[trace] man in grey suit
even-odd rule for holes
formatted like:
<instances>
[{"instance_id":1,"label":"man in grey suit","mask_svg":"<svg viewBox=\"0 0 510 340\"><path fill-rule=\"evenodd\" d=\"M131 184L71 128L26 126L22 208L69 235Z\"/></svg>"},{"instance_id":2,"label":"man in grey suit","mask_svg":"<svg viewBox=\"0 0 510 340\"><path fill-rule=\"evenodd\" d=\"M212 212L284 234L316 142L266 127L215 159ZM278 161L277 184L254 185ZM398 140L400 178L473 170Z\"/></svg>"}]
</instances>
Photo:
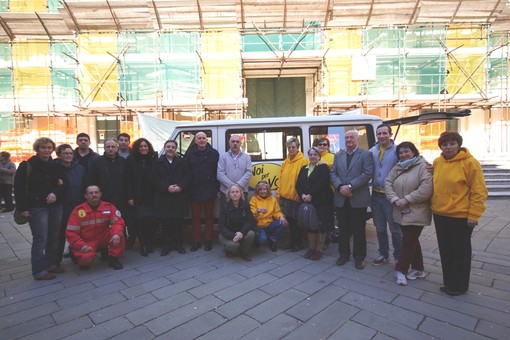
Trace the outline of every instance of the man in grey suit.
<instances>
[{"instance_id":1,"label":"man in grey suit","mask_svg":"<svg viewBox=\"0 0 510 340\"><path fill-rule=\"evenodd\" d=\"M371 198L368 183L370 180L374 170L373 158L370 152L362 149L358 147L359 135L357 131L350 130L345 133L345 143L346 149L342 150L335 154L334 161L330 174L331 182L335 189L334 204L337 214L339 230L339 240L338 245L339 257L335 264L340 266L348 262L351 254L350 247L350 237L353 236L353 254L356 269L364 269L364 260L366 256L366 238L365 231L367 207L371 204Z\"/></svg>"}]
</instances>

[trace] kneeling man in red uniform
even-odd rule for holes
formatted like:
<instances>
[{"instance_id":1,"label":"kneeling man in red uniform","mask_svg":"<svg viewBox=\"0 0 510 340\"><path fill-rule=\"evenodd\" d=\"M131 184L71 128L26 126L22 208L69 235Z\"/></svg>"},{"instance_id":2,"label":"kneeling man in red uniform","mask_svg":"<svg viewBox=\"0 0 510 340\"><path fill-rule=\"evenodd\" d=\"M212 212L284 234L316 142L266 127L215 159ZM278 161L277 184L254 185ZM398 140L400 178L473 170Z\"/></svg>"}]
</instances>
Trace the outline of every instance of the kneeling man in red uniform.
<instances>
[{"instance_id":1,"label":"kneeling man in red uniform","mask_svg":"<svg viewBox=\"0 0 510 340\"><path fill-rule=\"evenodd\" d=\"M113 204L101 200L101 192L99 186L91 185L86 188L85 194L86 202L79 205L74 208L69 218L66 231L66 237L72 249L75 258L81 269L89 269L93 264L93 259L98 249L108 248L109 252L109 266L116 270L122 269L123 265L117 259L123 255L125 248L125 243L124 230L125 224L120 212Z\"/></svg>"}]
</instances>

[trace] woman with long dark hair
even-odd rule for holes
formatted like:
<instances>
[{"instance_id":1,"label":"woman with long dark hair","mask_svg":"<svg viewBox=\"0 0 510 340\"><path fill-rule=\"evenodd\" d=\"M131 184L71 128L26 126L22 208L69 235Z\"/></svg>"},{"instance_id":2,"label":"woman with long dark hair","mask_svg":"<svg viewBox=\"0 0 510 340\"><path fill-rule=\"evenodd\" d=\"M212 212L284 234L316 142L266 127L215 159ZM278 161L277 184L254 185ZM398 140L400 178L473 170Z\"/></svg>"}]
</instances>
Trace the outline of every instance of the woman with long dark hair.
<instances>
[{"instance_id":1,"label":"woman with long dark hair","mask_svg":"<svg viewBox=\"0 0 510 340\"><path fill-rule=\"evenodd\" d=\"M127 192L129 205L134 208L134 212L136 220L136 228L140 244L140 254L148 257L148 253L152 251L150 243L155 230L154 207L154 187L152 186L150 178L152 169L156 160L156 156L152 145L146 138L141 138L133 142L132 153L127 159L128 188Z\"/></svg>"}]
</instances>

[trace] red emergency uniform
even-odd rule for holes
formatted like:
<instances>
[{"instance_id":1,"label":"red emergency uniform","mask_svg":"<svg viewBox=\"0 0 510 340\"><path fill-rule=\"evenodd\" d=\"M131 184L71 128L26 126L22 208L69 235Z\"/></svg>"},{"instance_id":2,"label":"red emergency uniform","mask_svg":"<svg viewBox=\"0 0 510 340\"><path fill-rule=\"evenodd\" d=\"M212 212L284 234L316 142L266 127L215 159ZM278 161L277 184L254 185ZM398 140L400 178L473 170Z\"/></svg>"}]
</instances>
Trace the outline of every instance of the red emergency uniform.
<instances>
[{"instance_id":1,"label":"red emergency uniform","mask_svg":"<svg viewBox=\"0 0 510 340\"><path fill-rule=\"evenodd\" d=\"M79 205L74 208L69 218L66 230L66 237L71 247L78 264L87 266L95 255L98 249L108 247L110 256L117 257L121 257L125 249L125 243L124 230L125 224L120 212L113 204L101 200L98 206L95 210L86 202ZM116 247L110 242L113 235L120 235L120 243ZM92 247L91 251L85 253L80 250L85 245Z\"/></svg>"}]
</instances>

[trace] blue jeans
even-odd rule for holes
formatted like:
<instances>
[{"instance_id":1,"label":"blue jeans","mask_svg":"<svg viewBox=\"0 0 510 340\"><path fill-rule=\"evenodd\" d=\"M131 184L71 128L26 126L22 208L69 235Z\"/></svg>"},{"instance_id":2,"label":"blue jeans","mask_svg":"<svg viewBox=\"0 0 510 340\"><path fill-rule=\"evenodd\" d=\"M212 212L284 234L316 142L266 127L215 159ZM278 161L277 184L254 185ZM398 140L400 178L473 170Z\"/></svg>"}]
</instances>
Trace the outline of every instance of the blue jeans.
<instances>
[{"instance_id":1,"label":"blue jeans","mask_svg":"<svg viewBox=\"0 0 510 340\"><path fill-rule=\"evenodd\" d=\"M58 238L60 229L63 210L62 204L48 207L36 208L30 208L30 214L29 223L33 238L31 252L32 273L35 279L48 273L49 270L56 267L57 258Z\"/></svg>"},{"instance_id":2,"label":"blue jeans","mask_svg":"<svg viewBox=\"0 0 510 340\"><path fill-rule=\"evenodd\" d=\"M401 251L403 234L400 228L393 220L392 213L393 209L392 205L387 198L385 194L374 192L373 191L371 201L371 208L373 216L373 220L376 230L379 246L379 254L385 258L389 258L389 241L387 231L387 227L388 225L391 233L394 251L393 255L396 260L398 260Z\"/></svg>"},{"instance_id":3,"label":"blue jeans","mask_svg":"<svg viewBox=\"0 0 510 340\"><path fill-rule=\"evenodd\" d=\"M276 220L272 222L271 222L269 226L265 228L257 228L257 237L256 241L259 246L265 244L267 240L267 234L270 234L270 237L273 242L277 242L284 230L284 229L280 221L281 220Z\"/></svg>"}]
</instances>

